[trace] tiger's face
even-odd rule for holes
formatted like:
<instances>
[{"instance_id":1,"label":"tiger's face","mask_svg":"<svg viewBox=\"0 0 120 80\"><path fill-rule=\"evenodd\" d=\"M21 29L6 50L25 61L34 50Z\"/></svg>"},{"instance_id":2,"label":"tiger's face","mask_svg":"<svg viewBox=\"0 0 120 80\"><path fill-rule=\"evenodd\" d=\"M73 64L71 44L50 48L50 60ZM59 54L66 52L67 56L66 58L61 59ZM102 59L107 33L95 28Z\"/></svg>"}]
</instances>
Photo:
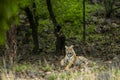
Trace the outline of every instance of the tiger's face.
<instances>
[{"instance_id":1,"label":"tiger's face","mask_svg":"<svg viewBox=\"0 0 120 80\"><path fill-rule=\"evenodd\" d=\"M65 49L66 53L66 56L71 57L75 54L75 52L73 48L73 45L69 46L65 46L66 51Z\"/></svg>"}]
</instances>

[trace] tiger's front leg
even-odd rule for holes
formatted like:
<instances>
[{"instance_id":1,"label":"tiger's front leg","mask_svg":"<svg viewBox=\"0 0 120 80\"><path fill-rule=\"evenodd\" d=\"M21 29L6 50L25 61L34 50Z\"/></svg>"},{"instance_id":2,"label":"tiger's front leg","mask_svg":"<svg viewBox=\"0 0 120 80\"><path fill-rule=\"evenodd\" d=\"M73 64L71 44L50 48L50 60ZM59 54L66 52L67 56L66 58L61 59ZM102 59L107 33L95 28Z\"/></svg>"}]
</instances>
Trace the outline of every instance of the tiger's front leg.
<instances>
[{"instance_id":1,"label":"tiger's front leg","mask_svg":"<svg viewBox=\"0 0 120 80\"><path fill-rule=\"evenodd\" d=\"M65 62L63 58L60 62L61 66L64 66L65 64Z\"/></svg>"},{"instance_id":2,"label":"tiger's front leg","mask_svg":"<svg viewBox=\"0 0 120 80\"><path fill-rule=\"evenodd\" d=\"M69 62L68 64L65 68L65 70L70 70L68 69L72 66L73 62L74 61Z\"/></svg>"}]
</instances>

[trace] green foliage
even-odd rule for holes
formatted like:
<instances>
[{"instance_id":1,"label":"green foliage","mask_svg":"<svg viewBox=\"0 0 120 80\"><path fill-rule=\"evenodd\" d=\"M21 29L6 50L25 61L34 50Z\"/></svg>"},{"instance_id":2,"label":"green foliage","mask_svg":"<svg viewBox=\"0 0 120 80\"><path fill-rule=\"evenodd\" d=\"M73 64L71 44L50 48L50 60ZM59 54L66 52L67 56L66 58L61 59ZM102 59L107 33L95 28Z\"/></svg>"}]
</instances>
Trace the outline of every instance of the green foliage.
<instances>
[{"instance_id":1,"label":"green foliage","mask_svg":"<svg viewBox=\"0 0 120 80\"><path fill-rule=\"evenodd\" d=\"M48 79L49 80L56 80L57 76L58 75L53 74L49 76Z\"/></svg>"},{"instance_id":2,"label":"green foliage","mask_svg":"<svg viewBox=\"0 0 120 80\"><path fill-rule=\"evenodd\" d=\"M31 67L31 65L27 64L20 64L18 65L13 67L13 70L19 72L23 72L30 69Z\"/></svg>"},{"instance_id":3,"label":"green foliage","mask_svg":"<svg viewBox=\"0 0 120 80\"><path fill-rule=\"evenodd\" d=\"M6 32L9 28L12 23L18 24L16 23L18 23L18 19L19 7L22 7L28 4L28 0L19 0L21 1L15 0L0 0L0 25L1 23L0 32L0 44L4 44L5 40L5 34Z\"/></svg>"},{"instance_id":4,"label":"green foliage","mask_svg":"<svg viewBox=\"0 0 120 80\"><path fill-rule=\"evenodd\" d=\"M1 23L0 32L0 44L3 44L5 40L5 34L6 30L8 30L10 26L9 24L11 21L13 16L17 14L18 10L18 8L17 3L18 5L17 0L11 0L13 1L5 0L0 0L0 25Z\"/></svg>"},{"instance_id":5,"label":"green foliage","mask_svg":"<svg viewBox=\"0 0 120 80\"><path fill-rule=\"evenodd\" d=\"M56 1L52 1L52 5L53 5L54 12L59 23L62 24L63 29L62 29L65 34L67 38L73 37L73 36L78 38L80 40L82 39L83 27L82 28L83 24L82 26L83 19L82 21L83 17L83 11L82 6L83 8L82 0L71 0L73 1L69 0L64 1L62 0L58 0ZM92 18L91 17L91 13L92 13L97 10L99 6L98 4L92 5L90 5L90 4L86 2L86 19ZM90 24L91 27L87 27L88 29L87 28L87 33L93 32L95 27L93 25L93 28Z\"/></svg>"},{"instance_id":6,"label":"green foliage","mask_svg":"<svg viewBox=\"0 0 120 80\"><path fill-rule=\"evenodd\" d=\"M44 71L51 71L52 69L53 68L49 65L45 65L47 66L41 66Z\"/></svg>"},{"instance_id":7,"label":"green foliage","mask_svg":"<svg viewBox=\"0 0 120 80\"><path fill-rule=\"evenodd\" d=\"M1 17L0 22L1 25L0 30L0 44L3 43L4 43L5 39L5 33L9 28L11 23L12 25L13 21L14 23L18 22L18 14L20 10L19 9L19 8L23 8L27 6L30 7L31 10L35 10L33 9L32 8L32 2L34 1L36 5L36 11L38 11L34 14L38 16L40 20L39 21L39 27L40 25L39 29L40 31L38 32L42 32L42 30L45 30L46 26L48 26L48 24L53 31L53 24L51 24L51 22L47 19L49 19L49 15L46 4L46 0L19 0L21 1L14 0L10 1L6 0L3 1L0 1L0 10L1 8L0 17ZM82 9L82 0L51 0L52 2L53 10L55 14L56 18L59 24L60 23L62 25L62 29L65 34L67 38L74 37L72 36L77 37L81 40L82 36L82 16L83 18ZM99 5L95 4L97 5L90 5L90 4L86 2L86 18L91 18L90 14L98 9ZM92 32L94 28L90 27L92 29L87 29L89 34L90 31ZM44 26L45 28L43 28ZM10 3L12 4L9 4Z\"/></svg>"},{"instance_id":8,"label":"green foliage","mask_svg":"<svg viewBox=\"0 0 120 80\"><path fill-rule=\"evenodd\" d=\"M91 13L93 13L98 9L102 7L98 4L90 5L90 4L86 2L86 19L91 18Z\"/></svg>"},{"instance_id":9,"label":"green foliage","mask_svg":"<svg viewBox=\"0 0 120 80\"><path fill-rule=\"evenodd\" d=\"M91 25L87 25L87 29L85 30L87 30L87 34L89 34L95 31L96 26L93 24L89 24Z\"/></svg>"},{"instance_id":10,"label":"green foliage","mask_svg":"<svg viewBox=\"0 0 120 80\"><path fill-rule=\"evenodd\" d=\"M37 9L37 12L40 18L41 20L41 18L44 19L48 19L49 18L49 14L47 9L46 0L37 0L39 1L36 0L37 7L36 5Z\"/></svg>"},{"instance_id":11,"label":"green foliage","mask_svg":"<svg viewBox=\"0 0 120 80\"><path fill-rule=\"evenodd\" d=\"M74 24L75 24L79 25L82 18L82 7L81 9L82 5L82 1L74 0L70 1L70 0L63 1L65 0L60 0L52 2L53 4L54 11L57 18L57 19L60 23L71 22Z\"/></svg>"},{"instance_id":12,"label":"green foliage","mask_svg":"<svg viewBox=\"0 0 120 80\"><path fill-rule=\"evenodd\" d=\"M102 41L104 37L104 36L99 34L95 34L93 35L89 35L87 39L88 41L92 41L95 40L93 41L100 40Z\"/></svg>"},{"instance_id":13,"label":"green foliage","mask_svg":"<svg viewBox=\"0 0 120 80\"><path fill-rule=\"evenodd\" d=\"M21 0L18 2L18 6L21 8L25 8L24 7L32 5L30 3L33 1L31 0Z\"/></svg>"}]
</instances>

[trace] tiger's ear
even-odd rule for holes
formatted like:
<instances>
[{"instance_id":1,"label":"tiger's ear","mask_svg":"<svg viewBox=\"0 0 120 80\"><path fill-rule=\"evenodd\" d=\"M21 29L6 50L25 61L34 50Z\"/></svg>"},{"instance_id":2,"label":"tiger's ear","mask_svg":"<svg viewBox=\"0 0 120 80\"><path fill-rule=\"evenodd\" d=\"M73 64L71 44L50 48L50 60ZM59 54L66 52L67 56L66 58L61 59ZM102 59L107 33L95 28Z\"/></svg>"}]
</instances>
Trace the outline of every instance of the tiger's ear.
<instances>
[{"instance_id":1,"label":"tiger's ear","mask_svg":"<svg viewBox=\"0 0 120 80\"><path fill-rule=\"evenodd\" d=\"M75 46L72 45L69 47L73 48Z\"/></svg>"},{"instance_id":2,"label":"tiger's ear","mask_svg":"<svg viewBox=\"0 0 120 80\"><path fill-rule=\"evenodd\" d=\"M66 49L69 47L65 46L65 50Z\"/></svg>"}]
</instances>

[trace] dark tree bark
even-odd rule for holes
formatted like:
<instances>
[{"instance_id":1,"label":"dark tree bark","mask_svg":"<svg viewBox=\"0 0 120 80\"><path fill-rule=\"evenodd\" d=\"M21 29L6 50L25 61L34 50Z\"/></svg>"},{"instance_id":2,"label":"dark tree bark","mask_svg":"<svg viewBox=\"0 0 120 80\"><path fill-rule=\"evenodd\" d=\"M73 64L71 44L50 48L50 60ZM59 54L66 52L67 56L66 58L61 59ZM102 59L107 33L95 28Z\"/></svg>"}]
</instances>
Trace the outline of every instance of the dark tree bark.
<instances>
[{"instance_id":1,"label":"dark tree bark","mask_svg":"<svg viewBox=\"0 0 120 80\"><path fill-rule=\"evenodd\" d=\"M17 50L17 38L16 40L17 29L15 24L12 24L9 30L9 31L6 32L6 55L5 53L6 66L7 68L11 68L15 63L16 62L16 58L17 52L16 54Z\"/></svg>"},{"instance_id":2,"label":"dark tree bark","mask_svg":"<svg viewBox=\"0 0 120 80\"><path fill-rule=\"evenodd\" d=\"M112 13L113 13L113 10L114 0L104 0L104 5L106 12L106 18L110 18Z\"/></svg>"},{"instance_id":3,"label":"dark tree bark","mask_svg":"<svg viewBox=\"0 0 120 80\"><path fill-rule=\"evenodd\" d=\"M51 0L46 0L47 3L47 7L52 21L54 25L54 34L55 34L55 36L57 36L57 32L60 31L61 28L61 26L58 25L56 18L56 19L53 10L52 10ZM59 27L58 26L59 26Z\"/></svg>"},{"instance_id":4,"label":"dark tree bark","mask_svg":"<svg viewBox=\"0 0 120 80\"><path fill-rule=\"evenodd\" d=\"M83 0L83 40L84 44L86 40L86 26L85 13L85 0Z\"/></svg>"},{"instance_id":5,"label":"dark tree bark","mask_svg":"<svg viewBox=\"0 0 120 80\"><path fill-rule=\"evenodd\" d=\"M38 18L35 14L36 10L35 11L36 7L35 3L33 3L33 8L34 10L33 11L28 7L25 8L25 11L29 20L31 29L32 29L32 33L33 41L34 45L33 52L37 54L38 52L39 47L38 36Z\"/></svg>"},{"instance_id":6,"label":"dark tree bark","mask_svg":"<svg viewBox=\"0 0 120 80\"><path fill-rule=\"evenodd\" d=\"M55 17L54 13L52 9L51 0L46 0L48 10L52 21L54 25L54 33L57 39L56 40L56 54L61 54L62 53L63 54L65 50L65 36L61 30L62 27L59 25Z\"/></svg>"},{"instance_id":7,"label":"dark tree bark","mask_svg":"<svg viewBox=\"0 0 120 80\"><path fill-rule=\"evenodd\" d=\"M108 12L106 14L106 18L110 18L112 14L113 13L118 9L120 9L120 7L118 7L113 9L112 9Z\"/></svg>"},{"instance_id":8,"label":"dark tree bark","mask_svg":"<svg viewBox=\"0 0 120 80\"><path fill-rule=\"evenodd\" d=\"M104 3L104 7L106 12L105 17L107 18L111 18L112 13L113 13L118 9L120 9L120 3L119 5L120 1L118 0L119 1L115 0L105 0L103 1ZM115 7L115 8L114 9L114 7Z\"/></svg>"}]
</instances>

